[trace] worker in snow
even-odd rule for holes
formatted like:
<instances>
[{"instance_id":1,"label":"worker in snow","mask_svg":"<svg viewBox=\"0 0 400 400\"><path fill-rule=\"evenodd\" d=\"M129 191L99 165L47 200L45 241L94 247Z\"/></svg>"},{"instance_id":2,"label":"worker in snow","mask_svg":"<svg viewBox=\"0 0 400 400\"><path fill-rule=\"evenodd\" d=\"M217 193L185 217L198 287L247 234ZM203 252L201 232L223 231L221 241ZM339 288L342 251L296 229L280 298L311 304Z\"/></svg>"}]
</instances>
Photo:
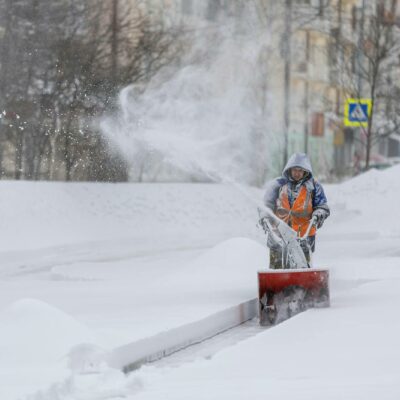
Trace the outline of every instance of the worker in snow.
<instances>
[{"instance_id":1,"label":"worker in snow","mask_svg":"<svg viewBox=\"0 0 400 400\"><path fill-rule=\"evenodd\" d=\"M323 223L330 213L325 194L322 186L313 176L311 164L307 155L303 153L294 153L288 161L283 171L282 176L267 183L264 199L265 205L273 211L277 217L284 221L303 238L313 216L315 222L309 233L307 240L301 242L303 251L308 262L310 262L311 256L310 251L314 253L315 247L315 238L316 230L322 227ZM280 245L278 245L271 240L269 235L267 244L270 249L270 268L277 269L282 268L282 250Z\"/></svg>"}]
</instances>

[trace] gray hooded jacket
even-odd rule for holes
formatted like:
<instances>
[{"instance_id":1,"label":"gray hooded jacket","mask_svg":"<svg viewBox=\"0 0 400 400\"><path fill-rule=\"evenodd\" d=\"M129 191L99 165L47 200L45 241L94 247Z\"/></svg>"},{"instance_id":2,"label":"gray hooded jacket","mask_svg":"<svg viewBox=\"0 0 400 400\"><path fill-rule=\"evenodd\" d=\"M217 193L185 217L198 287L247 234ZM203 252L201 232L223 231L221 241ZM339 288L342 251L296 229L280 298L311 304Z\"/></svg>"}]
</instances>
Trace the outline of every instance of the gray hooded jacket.
<instances>
[{"instance_id":1,"label":"gray hooded jacket","mask_svg":"<svg viewBox=\"0 0 400 400\"><path fill-rule=\"evenodd\" d=\"M275 212L276 203L280 193L280 189L286 184L288 184L289 200L292 206L298 194L300 189L304 184L311 193L312 191L312 204L314 210L321 209L325 211L327 215L325 216L329 216L330 212L325 194L321 184L313 178L313 174L310 161L307 155L303 153L294 153L289 159L282 173L282 176L267 183L266 190L264 197L264 204ZM290 169L294 167L300 167L306 171L304 178L297 182L293 180L290 174Z\"/></svg>"}]
</instances>

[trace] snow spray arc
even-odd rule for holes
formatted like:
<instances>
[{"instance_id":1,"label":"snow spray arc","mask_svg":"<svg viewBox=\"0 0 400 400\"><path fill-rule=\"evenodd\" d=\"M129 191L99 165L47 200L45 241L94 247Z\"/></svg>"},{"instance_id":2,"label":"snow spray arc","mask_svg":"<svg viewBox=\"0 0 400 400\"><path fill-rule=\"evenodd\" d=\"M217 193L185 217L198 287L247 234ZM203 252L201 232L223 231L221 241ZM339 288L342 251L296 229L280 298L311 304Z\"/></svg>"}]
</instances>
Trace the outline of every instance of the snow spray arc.
<instances>
[{"instance_id":1,"label":"snow spray arc","mask_svg":"<svg viewBox=\"0 0 400 400\"><path fill-rule=\"evenodd\" d=\"M268 153L273 150L269 133L274 131L274 118L265 104L270 98L266 88L268 76L264 56L268 50L269 36L260 25L252 24L252 32L236 32L230 21L204 35L193 44L192 51L182 62L183 66L172 73L157 75L144 89L136 85L127 87L121 91L119 98L120 112L115 116L102 121L101 128L108 141L122 153L131 168L131 180L136 181L201 179L205 177L214 181L232 181L250 184L261 184L268 165Z\"/></svg>"}]
</instances>

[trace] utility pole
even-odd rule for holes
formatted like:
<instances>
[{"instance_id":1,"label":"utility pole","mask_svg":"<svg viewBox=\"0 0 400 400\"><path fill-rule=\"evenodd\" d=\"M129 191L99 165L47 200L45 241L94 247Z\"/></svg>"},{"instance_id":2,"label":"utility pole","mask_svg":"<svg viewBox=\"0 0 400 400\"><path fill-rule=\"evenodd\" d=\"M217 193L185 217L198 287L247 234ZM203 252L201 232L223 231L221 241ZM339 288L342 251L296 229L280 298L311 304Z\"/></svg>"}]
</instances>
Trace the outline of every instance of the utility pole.
<instances>
[{"instance_id":1,"label":"utility pole","mask_svg":"<svg viewBox=\"0 0 400 400\"><path fill-rule=\"evenodd\" d=\"M290 123L290 94L291 50L291 41L292 19L292 0L285 0L285 24L284 28L285 30L283 38L284 66L284 143L283 160L285 166L288 159L289 129Z\"/></svg>"},{"instance_id":2,"label":"utility pole","mask_svg":"<svg viewBox=\"0 0 400 400\"><path fill-rule=\"evenodd\" d=\"M358 83L357 87L358 93L358 97L361 98L362 96L362 68L363 56L364 36L364 32L365 10L365 0L362 0L361 11L360 25L358 45L358 55L357 59L358 63Z\"/></svg>"},{"instance_id":3,"label":"utility pole","mask_svg":"<svg viewBox=\"0 0 400 400\"><path fill-rule=\"evenodd\" d=\"M308 70L310 50L310 34L309 30L306 30L306 67L307 75L304 82L305 86L304 101L304 111L305 115L304 120L304 151L307 155L309 144L309 81Z\"/></svg>"},{"instance_id":4,"label":"utility pole","mask_svg":"<svg viewBox=\"0 0 400 400\"><path fill-rule=\"evenodd\" d=\"M342 32L342 0L338 0L338 17L337 15L338 21L337 32L335 40L335 54L337 57L338 69L336 73L339 74L339 69L342 67L344 54L341 50L340 43ZM340 100L341 96L340 91L337 87L336 92L336 115L340 115L341 110L340 109ZM335 83L339 82L339 77L337 77Z\"/></svg>"}]
</instances>

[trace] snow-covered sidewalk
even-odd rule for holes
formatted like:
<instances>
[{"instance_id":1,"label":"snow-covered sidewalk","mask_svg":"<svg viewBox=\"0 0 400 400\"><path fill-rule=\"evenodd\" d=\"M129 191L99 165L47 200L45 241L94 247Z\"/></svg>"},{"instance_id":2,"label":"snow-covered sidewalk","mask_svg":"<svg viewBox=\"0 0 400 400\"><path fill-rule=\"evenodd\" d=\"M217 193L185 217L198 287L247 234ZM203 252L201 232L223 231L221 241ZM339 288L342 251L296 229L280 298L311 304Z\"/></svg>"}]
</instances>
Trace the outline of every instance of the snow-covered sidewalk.
<instances>
[{"instance_id":1,"label":"snow-covered sidewalk","mask_svg":"<svg viewBox=\"0 0 400 400\"><path fill-rule=\"evenodd\" d=\"M188 185L173 199L174 219L160 224L159 214L150 211L144 216L159 232L151 242L144 230L140 241L141 227L133 211L124 223L117 215L110 231L123 227L116 240L100 232L91 244L83 238L77 245L66 239L67 246L49 251L36 249L30 262L19 263L29 253L3 253L6 261L0 284L1 325L10 327L0 334L0 376L8 383L2 387L2 398L13 399L42 387L42 391L28 398L33 400L125 399L232 399L276 397L283 399L374 399L397 400L400 396L400 358L398 309L400 305L400 245L399 211L391 206L400 194L399 167L382 172L373 171L343 184L325 187L333 212L318 236L315 266L331 268L331 308L309 310L271 329L257 331L248 339L187 364L175 365L148 365L126 376L121 372L103 365L91 374L79 374L79 360L84 358L85 349L97 349L100 353L115 346L184 324L256 296L256 271L265 265L268 254L254 228L256 215L253 205L229 187L216 185L201 185L202 195L211 200L200 201L196 213L183 213L188 203L197 204L199 185ZM152 185L137 188L131 185L153 204L162 203L167 186L160 185L160 198ZM73 371L68 371L64 355L80 342L91 343L74 353ZM73 217L91 226L78 206L77 216L60 214L60 223ZM115 198L121 196L117 186L112 185ZM94 185L94 189L100 199L102 189ZM168 216L168 202L164 202L163 209ZM229 204L229 208L219 209L219 204ZM102 224L99 208L97 224ZM156 239L166 237L162 244Z\"/></svg>"}]
</instances>

